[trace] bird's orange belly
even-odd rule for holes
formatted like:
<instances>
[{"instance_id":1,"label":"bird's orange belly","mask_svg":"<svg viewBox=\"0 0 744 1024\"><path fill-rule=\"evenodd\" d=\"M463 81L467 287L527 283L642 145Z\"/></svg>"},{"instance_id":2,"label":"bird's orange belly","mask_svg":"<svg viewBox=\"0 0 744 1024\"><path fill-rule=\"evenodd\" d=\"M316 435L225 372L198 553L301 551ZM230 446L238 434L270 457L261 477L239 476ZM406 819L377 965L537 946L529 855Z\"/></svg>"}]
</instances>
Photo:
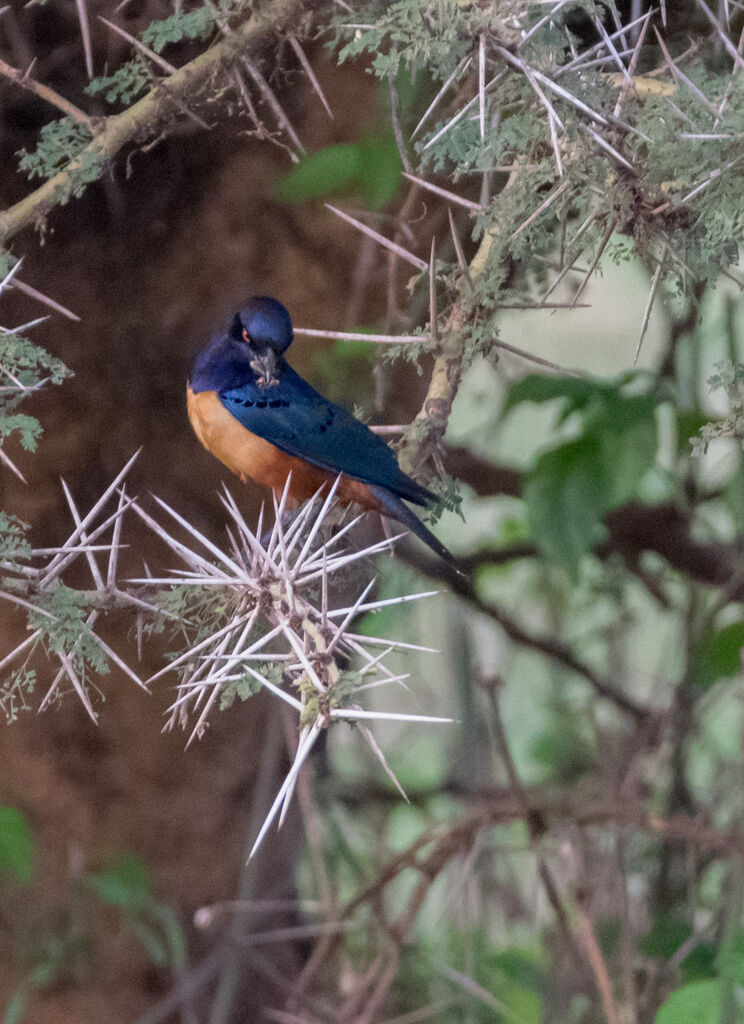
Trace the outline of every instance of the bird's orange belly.
<instances>
[{"instance_id":1,"label":"bird's orange belly","mask_svg":"<svg viewBox=\"0 0 744 1024\"><path fill-rule=\"evenodd\" d=\"M193 393L189 387L187 397L188 415L194 430L201 443L245 483L249 479L271 488L274 492L281 494L291 471L290 496L296 503L308 499L322 487L335 479L335 474L282 451L274 445L249 431L224 407L215 391ZM381 510L381 505L366 482L343 476L337 493L341 500L348 503L355 502L368 509Z\"/></svg>"}]
</instances>

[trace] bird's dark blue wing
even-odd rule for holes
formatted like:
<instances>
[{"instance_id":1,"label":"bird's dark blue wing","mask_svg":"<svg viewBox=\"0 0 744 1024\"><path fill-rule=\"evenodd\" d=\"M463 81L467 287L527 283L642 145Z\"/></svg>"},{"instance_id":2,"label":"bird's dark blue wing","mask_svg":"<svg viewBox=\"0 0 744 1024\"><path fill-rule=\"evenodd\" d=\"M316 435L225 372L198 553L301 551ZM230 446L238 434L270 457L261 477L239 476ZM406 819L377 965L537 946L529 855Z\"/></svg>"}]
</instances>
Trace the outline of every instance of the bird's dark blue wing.
<instances>
[{"instance_id":1,"label":"bird's dark blue wing","mask_svg":"<svg viewBox=\"0 0 744 1024\"><path fill-rule=\"evenodd\" d=\"M399 467L394 452L377 436L340 406L324 398L282 360L277 369L279 381L274 387L262 388L253 382L234 388L226 388L219 391L219 397L224 406L247 430L273 444L281 450L331 472L344 474L370 484L384 487L403 498L419 504L426 504L434 499L433 495L405 474Z\"/></svg>"}]
</instances>

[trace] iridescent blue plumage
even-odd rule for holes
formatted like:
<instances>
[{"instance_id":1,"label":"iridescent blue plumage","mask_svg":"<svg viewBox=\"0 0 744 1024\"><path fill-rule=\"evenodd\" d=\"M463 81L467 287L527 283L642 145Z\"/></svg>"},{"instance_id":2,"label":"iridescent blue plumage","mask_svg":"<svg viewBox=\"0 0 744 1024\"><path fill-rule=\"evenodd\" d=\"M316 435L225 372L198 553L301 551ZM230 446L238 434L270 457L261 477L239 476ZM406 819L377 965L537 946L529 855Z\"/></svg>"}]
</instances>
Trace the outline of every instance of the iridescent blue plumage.
<instances>
[{"instance_id":1,"label":"iridescent blue plumage","mask_svg":"<svg viewBox=\"0 0 744 1024\"><path fill-rule=\"evenodd\" d=\"M255 297L235 317L227 333L211 339L197 358L189 386L190 416L203 443L239 474L275 486L276 475L273 464L267 474L265 445L256 455L255 437L269 443L280 460L282 452L292 460L293 477L298 476L298 462L317 471L308 478L315 487L319 472L335 476L340 472L354 484L346 496L402 522L445 559L451 555L400 499L428 506L436 497L401 470L394 453L380 438L340 406L323 397L286 363L282 355L293 341L289 312L275 298ZM233 420L225 421L222 436L235 429L229 425L237 421L253 439L250 457L238 464L227 444L235 446L235 440L222 442L217 421L223 415L216 404L210 405L210 424L205 413L195 411L200 400L215 396Z\"/></svg>"}]
</instances>

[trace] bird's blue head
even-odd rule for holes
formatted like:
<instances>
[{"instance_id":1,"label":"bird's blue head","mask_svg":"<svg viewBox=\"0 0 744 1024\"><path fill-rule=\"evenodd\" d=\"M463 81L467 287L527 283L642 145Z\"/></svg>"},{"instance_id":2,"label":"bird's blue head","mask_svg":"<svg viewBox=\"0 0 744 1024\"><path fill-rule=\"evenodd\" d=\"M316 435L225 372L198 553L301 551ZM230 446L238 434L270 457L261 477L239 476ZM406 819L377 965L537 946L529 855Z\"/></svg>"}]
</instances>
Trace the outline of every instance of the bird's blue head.
<instances>
[{"instance_id":1,"label":"bird's blue head","mask_svg":"<svg viewBox=\"0 0 744 1024\"><path fill-rule=\"evenodd\" d=\"M195 393L233 386L244 378L247 363L255 376L255 382L262 388L275 386L279 381L278 373L281 369L282 356L293 340L291 320L287 309L273 297L258 296L250 299L234 316L226 334L223 330L213 336L196 358L189 385Z\"/></svg>"},{"instance_id":2,"label":"bird's blue head","mask_svg":"<svg viewBox=\"0 0 744 1024\"><path fill-rule=\"evenodd\" d=\"M266 296L257 296L250 299L234 317L230 330L230 335L234 340L245 342L256 355L263 355L268 349L277 357L282 356L293 340L291 318L286 308L276 299Z\"/></svg>"}]
</instances>

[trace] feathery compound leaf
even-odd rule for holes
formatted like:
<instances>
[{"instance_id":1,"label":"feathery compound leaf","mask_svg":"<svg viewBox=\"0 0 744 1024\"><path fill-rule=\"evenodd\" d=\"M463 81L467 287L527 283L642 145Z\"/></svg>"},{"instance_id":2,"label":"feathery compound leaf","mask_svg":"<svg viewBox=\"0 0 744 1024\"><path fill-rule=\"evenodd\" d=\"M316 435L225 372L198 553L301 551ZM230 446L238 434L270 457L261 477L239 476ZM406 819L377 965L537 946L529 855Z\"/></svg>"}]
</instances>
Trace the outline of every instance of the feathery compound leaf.
<instances>
[{"instance_id":1,"label":"feathery compound leaf","mask_svg":"<svg viewBox=\"0 0 744 1024\"><path fill-rule=\"evenodd\" d=\"M135 55L132 59L121 66L109 75L100 76L91 80L86 87L86 92L93 96L103 94L105 99L109 103L116 103L129 104L138 98L152 83L152 78L145 62L139 55Z\"/></svg>"},{"instance_id":2,"label":"feathery compound leaf","mask_svg":"<svg viewBox=\"0 0 744 1024\"><path fill-rule=\"evenodd\" d=\"M84 594L64 585L60 585L51 592L44 592L37 597L38 611L29 611L29 629L40 630L46 644L52 650L61 650L69 654L74 665L83 673L88 666L98 674L106 674L110 668L108 658L87 625L86 620L89 611Z\"/></svg>"},{"instance_id":3,"label":"feathery compound leaf","mask_svg":"<svg viewBox=\"0 0 744 1024\"><path fill-rule=\"evenodd\" d=\"M141 41L160 54L168 45L186 40L205 39L210 35L222 13L218 9L210 4L192 11L176 13L162 20L151 22L141 34Z\"/></svg>"},{"instance_id":4,"label":"feathery compound leaf","mask_svg":"<svg viewBox=\"0 0 744 1024\"><path fill-rule=\"evenodd\" d=\"M27 525L15 516L0 510L0 560L7 560L26 559L30 554L31 549L26 537Z\"/></svg>"},{"instance_id":5,"label":"feathery compound leaf","mask_svg":"<svg viewBox=\"0 0 744 1024\"><path fill-rule=\"evenodd\" d=\"M4 440L17 431L22 447L28 451L35 451L37 447L37 441L42 432L41 424L33 417L20 413L7 416L0 416L0 440Z\"/></svg>"},{"instance_id":6,"label":"feathery compound leaf","mask_svg":"<svg viewBox=\"0 0 744 1024\"><path fill-rule=\"evenodd\" d=\"M31 179L36 177L51 178L82 152L91 140L92 136L86 127L69 116L49 123L42 127L35 151L19 150L19 169ZM94 169L91 163L86 172L92 175L88 180L96 180L103 164L102 158Z\"/></svg>"}]
</instances>

